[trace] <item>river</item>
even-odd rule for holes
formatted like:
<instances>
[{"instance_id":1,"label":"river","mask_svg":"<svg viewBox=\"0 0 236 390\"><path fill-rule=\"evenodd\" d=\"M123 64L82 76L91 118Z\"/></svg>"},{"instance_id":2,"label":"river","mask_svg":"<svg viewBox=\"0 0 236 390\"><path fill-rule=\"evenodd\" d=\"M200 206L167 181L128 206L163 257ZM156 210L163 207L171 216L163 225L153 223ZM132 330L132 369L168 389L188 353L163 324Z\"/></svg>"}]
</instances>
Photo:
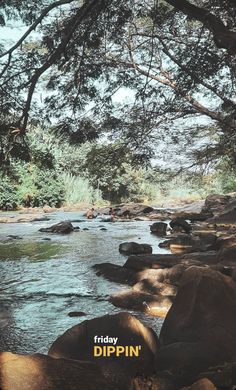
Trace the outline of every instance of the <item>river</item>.
<instances>
[{"instance_id":1,"label":"river","mask_svg":"<svg viewBox=\"0 0 236 390\"><path fill-rule=\"evenodd\" d=\"M102 277L97 277L92 267L96 263L108 262L123 265L127 257L120 254L118 248L120 243L127 241L133 241L151 244L153 248L153 253L167 253L158 247L160 239L150 233L150 221L134 221L107 223L102 223L97 220L87 221L79 212L57 212L49 215L51 221L24 223L0 223L0 273L1 277L0 290L0 350L18 353L31 353L35 352L46 353L52 342L61 334L69 328L84 320L103 315L115 313L121 311L108 302L109 295L118 291L127 289L127 286L107 281ZM73 222L73 226L78 226L82 229L67 235L54 235L39 232L40 227L46 227L63 220L79 220L83 222ZM150 326L158 333L164 319L152 317L129 311L134 314L144 323ZM87 315L83 317L69 317L68 313L73 311L84 311ZM10 235L16 235L22 237L17 239L6 237ZM100 229L106 227L106 232Z\"/></svg>"}]
</instances>

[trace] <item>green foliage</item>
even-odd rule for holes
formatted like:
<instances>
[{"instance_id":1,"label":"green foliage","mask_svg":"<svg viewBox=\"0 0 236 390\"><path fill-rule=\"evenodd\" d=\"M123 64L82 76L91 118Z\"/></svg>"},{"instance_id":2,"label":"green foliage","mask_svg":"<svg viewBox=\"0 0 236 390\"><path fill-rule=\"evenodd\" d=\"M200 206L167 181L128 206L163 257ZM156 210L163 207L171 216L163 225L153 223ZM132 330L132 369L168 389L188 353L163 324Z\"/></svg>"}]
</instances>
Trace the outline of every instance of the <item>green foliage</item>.
<instances>
[{"instance_id":1,"label":"green foliage","mask_svg":"<svg viewBox=\"0 0 236 390\"><path fill-rule=\"evenodd\" d=\"M101 191L95 189L89 184L89 180L81 177L75 176L69 173L62 174L62 179L64 183L65 187L65 200L66 204L73 204L71 205L82 203L99 204L103 204L104 202L102 198Z\"/></svg>"},{"instance_id":2,"label":"green foliage","mask_svg":"<svg viewBox=\"0 0 236 390\"><path fill-rule=\"evenodd\" d=\"M17 208L18 203L18 199L17 190L15 184L10 181L8 177L4 177L2 174L0 177L0 209L7 211L14 210Z\"/></svg>"}]
</instances>

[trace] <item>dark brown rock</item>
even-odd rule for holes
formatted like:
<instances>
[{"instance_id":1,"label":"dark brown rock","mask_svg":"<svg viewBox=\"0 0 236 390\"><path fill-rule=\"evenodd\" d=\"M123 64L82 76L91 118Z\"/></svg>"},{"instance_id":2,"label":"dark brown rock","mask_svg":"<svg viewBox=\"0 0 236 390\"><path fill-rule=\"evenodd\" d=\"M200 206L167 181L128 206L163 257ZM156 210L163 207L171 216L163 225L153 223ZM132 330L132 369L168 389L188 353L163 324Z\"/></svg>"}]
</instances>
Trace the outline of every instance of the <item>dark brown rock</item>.
<instances>
[{"instance_id":1,"label":"dark brown rock","mask_svg":"<svg viewBox=\"0 0 236 390\"><path fill-rule=\"evenodd\" d=\"M149 254L147 255L133 255L129 256L125 264L124 265L125 268L134 269L132 270L138 271L147 268L156 268L154 269L163 268L169 268L178 263L180 262L181 256L177 255L169 254Z\"/></svg>"},{"instance_id":2,"label":"dark brown rock","mask_svg":"<svg viewBox=\"0 0 236 390\"><path fill-rule=\"evenodd\" d=\"M191 232L192 228L191 226L185 219L181 218L174 218L176 219L172 219L169 224L171 228L175 233L175 231L180 232L178 231L188 234Z\"/></svg>"},{"instance_id":3,"label":"dark brown rock","mask_svg":"<svg viewBox=\"0 0 236 390\"><path fill-rule=\"evenodd\" d=\"M142 244L134 242L124 242L119 245L119 250L121 253L130 254L148 254L152 253L152 249L151 245L147 244Z\"/></svg>"},{"instance_id":4,"label":"dark brown rock","mask_svg":"<svg viewBox=\"0 0 236 390\"><path fill-rule=\"evenodd\" d=\"M79 389L82 390L105 390L122 389L122 386L119 386L105 378L98 367L94 364L90 362L82 362L63 359L54 359L51 357L39 354L31 355L18 355L6 352L2 352L0 355L0 386L1 390L71 390Z\"/></svg>"},{"instance_id":5,"label":"dark brown rock","mask_svg":"<svg viewBox=\"0 0 236 390\"><path fill-rule=\"evenodd\" d=\"M132 281L134 273L133 270L114 264L110 263L99 263L101 264L96 264L92 267L96 270L96 275L98 276L102 276L111 281L118 283L128 284L132 284Z\"/></svg>"},{"instance_id":6,"label":"dark brown rock","mask_svg":"<svg viewBox=\"0 0 236 390\"><path fill-rule=\"evenodd\" d=\"M227 363L221 366L213 367L208 370L208 371L204 372L199 375L199 378L207 378L218 388L228 389L232 389L235 387L236 383L236 362L232 362L234 363Z\"/></svg>"},{"instance_id":7,"label":"dark brown rock","mask_svg":"<svg viewBox=\"0 0 236 390\"><path fill-rule=\"evenodd\" d=\"M213 215L217 214L225 210L225 209L229 204L232 199L232 197L227 195L213 194L210 195L206 197L205 203L202 209L202 212L209 213L210 213Z\"/></svg>"},{"instance_id":8,"label":"dark brown rock","mask_svg":"<svg viewBox=\"0 0 236 390\"><path fill-rule=\"evenodd\" d=\"M190 267L183 274L178 292L176 296L173 304L168 313L161 330L160 339L163 348L159 353L157 367L162 369L173 370L177 376L179 381L184 384L195 378L195 376L208 367L214 365L236 360L236 284L231 278L211 269L202 267ZM175 367L178 363L178 374Z\"/></svg>"},{"instance_id":9,"label":"dark brown rock","mask_svg":"<svg viewBox=\"0 0 236 390\"><path fill-rule=\"evenodd\" d=\"M152 373L153 369L154 360L159 344L156 334L150 329L146 327L135 317L126 312L113 315L108 315L83 322L75 326L68 330L53 343L49 350L49 355L56 358L63 357L69 359L93 361L99 366L106 377L116 382L127 385L127 379L139 375ZM140 352L138 357L131 357L122 355L116 356L113 354L109 357L102 356L98 357L94 357L94 346L112 345L111 343L103 344L94 342L94 337L100 335L119 338L116 345L125 347L130 346L141 346Z\"/></svg>"},{"instance_id":10,"label":"dark brown rock","mask_svg":"<svg viewBox=\"0 0 236 390\"><path fill-rule=\"evenodd\" d=\"M150 227L150 229L151 233L152 233L158 236L162 236L161 237L166 235L167 226L169 226L164 222L157 222L153 223Z\"/></svg>"},{"instance_id":11,"label":"dark brown rock","mask_svg":"<svg viewBox=\"0 0 236 390\"><path fill-rule=\"evenodd\" d=\"M218 260L221 264L229 266L236 266L236 245L228 248L223 248L223 249L219 251L218 256Z\"/></svg>"}]
</instances>

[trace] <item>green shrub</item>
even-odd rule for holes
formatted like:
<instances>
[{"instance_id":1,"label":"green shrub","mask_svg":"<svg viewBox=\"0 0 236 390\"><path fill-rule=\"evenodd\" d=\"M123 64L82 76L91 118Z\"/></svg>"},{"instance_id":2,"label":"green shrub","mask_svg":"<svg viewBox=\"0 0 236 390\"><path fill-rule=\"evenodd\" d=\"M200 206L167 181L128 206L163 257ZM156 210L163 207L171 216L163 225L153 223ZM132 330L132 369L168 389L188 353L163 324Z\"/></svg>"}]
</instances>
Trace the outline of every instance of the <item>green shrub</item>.
<instances>
[{"instance_id":1,"label":"green shrub","mask_svg":"<svg viewBox=\"0 0 236 390\"><path fill-rule=\"evenodd\" d=\"M17 208L19 201L16 187L10 180L10 179L1 175L0 178L0 209L4 210L5 211L15 210Z\"/></svg>"}]
</instances>

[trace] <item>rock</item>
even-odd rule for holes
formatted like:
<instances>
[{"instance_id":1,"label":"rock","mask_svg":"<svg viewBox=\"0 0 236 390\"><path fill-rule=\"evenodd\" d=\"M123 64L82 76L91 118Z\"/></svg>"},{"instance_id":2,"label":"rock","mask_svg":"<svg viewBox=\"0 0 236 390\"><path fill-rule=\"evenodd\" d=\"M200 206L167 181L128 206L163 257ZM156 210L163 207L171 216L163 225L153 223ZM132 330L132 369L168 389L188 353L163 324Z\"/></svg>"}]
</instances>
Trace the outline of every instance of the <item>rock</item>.
<instances>
[{"instance_id":1,"label":"rock","mask_svg":"<svg viewBox=\"0 0 236 390\"><path fill-rule=\"evenodd\" d=\"M22 237L17 235L8 235L7 238L14 239L22 239Z\"/></svg>"},{"instance_id":2,"label":"rock","mask_svg":"<svg viewBox=\"0 0 236 390\"><path fill-rule=\"evenodd\" d=\"M93 268L97 271L96 274L98 276L103 276L107 279L111 281L119 283L130 284L131 281L133 277L133 271L131 270L115 264L109 263L99 263L101 264L96 264L91 268Z\"/></svg>"},{"instance_id":3,"label":"rock","mask_svg":"<svg viewBox=\"0 0 236 390\"><path fill-rule=\"evenodd\" d=\"M182 385L189 384L194 380L199 373L211 366L236 360L236 283L229 277L208 268L194 267L190 267L183 274L178 292L165 320L161 330L160 339L162 347L159 352L157 358L157 369L163 369L171 371Z\"/></svg>"},{"instance_id":4,"label":"rock","mask_svg":"<svg viewBox=\"0 0 236 390\"><path fill-rule=\"evenodd\" d=\"M78 226L76 227L74 227L73 230L76 231L80 231L80 227Z\"/></svg>"},{"instance_id":5,"label":"rock","mask_svg":"<svg viewBox=\"0 0 236 390\"><path fill-rule=\"evenodd\" d=\"M228 389L232 389L235 387L236 383L236 362L232 362L234 363L227 363L221 366L213 367L208 370L208 371L204 372L199 375L199 378L207 378L218 388Z\"/></svg>"},{"instance_id":6,"label":"rock","mask_svg":"<svg viewBox=\"0 0 236 390\"><path fill-rule=\"evenodd\" d=\"M147 244L141 244L134 242L124 242L119 245L119 250L121 253L130 254L137 254L152 253L152 249L151 245Z\"/></svg>"},{"instance_id":7,"label":"rock","mask_svg":"<svg viewBox=\"0 0 236 390\"><path fill-rule=\"evenodd\" d=\"M42 228L38 230L41 232L55 233L60 234L68 234L74 231L73 225L68 221L63 221L59 223L58 223L47 228Z\"/></svg>"},{"instance_id":8,"label":"rock","mask_svg":"<svg viewBox=\"0 0 236 390\"><path fill-rule=\"evenodd\" d=\"M193 252L188 254L184 254L182 257L182 260L195 260L201 262L204 266L204 264L209 265L216 264L219 262L218 257L218 255L216 251L209 251L205 252Z\"/></svg>"},{"instance_id":9,"label":"rock","mask_svg":"<svg viewBox=\"0 0 236 390\"><path fill-rule=\"evenodd\" d=\"M221 250L219 249L229 248L233 246L236 246L236 238L235 233L234 235L230 235L222 236L218 237L215 244L215 250Z\"/></svg>"},{"instance_id":10,"label":"rock","mask_svg":"<svg viewBox=\"0 0 236 390\"><path fill-rule=\"evenodd\" d=\"M176 386L170 378L161 377L157 376L150 376L148 377L137 377L133 382L133 390L176 390Z\"/></svg>"},{"instance_id":11,"label":"rock","mask_svg":"<svg viewBox=\"0 0 236 390\"><path fill-rule=\"evenodd\" d=\"M151 233L152 233L158 236L166 236L167 227L168 225L164 222L156 222L151 225L150 226Z\"/></svg>"},{"instance_id":12,"label":"rock","mask_svg":"<svg viewBox=\"0 0 236 390\"><path fill-rule=\"evenodd\" d=\"M208 379L207 378L203 378L194 383L190 388L189 386L189 390L217 390L217 389L213 383Z\"/></svg>"},{"instance_id":13,"label":"rock","mask_svg":"<svg viewBox=\"0 0 236 390\"><path fill-rule=\"evenodd\" d=\"M133 255L129 256L125 264L124 265L125 268L134 269L132 270L138 271L142 270L146 268L156 268L154 269L163 268L169 268L179 263L181 256L172 254L150 254L146 255Z\"/></svg>"},{"instance_id":14,"label":"rock","mask_svg":"<svg viewBox=\"0 0 236 390\"><path fill-rule=\"evenodd\" d=\"M172 219L169 224L171 228L174 232L183 232L187 234L189 234L191 232L192 228L190 224L185 220L182 218L174 218L176 219Z\"/></svg>"},{"instance_id":15,"label":"rock","mask_svg":"<svg viewBox=\"0 0 236 390\"><path fill-rule=\"evenodd\" d=\"M83 228L83 231L88 231L90 229L88 228Z\"/></svg>"},{"instance_id":16,"label":"rock","mask_svg":"<svg viewBox=\"0 0 236 390\"><path fill-rule=\"evenodd\" d=\"M73 312L69 312L68 315L70 317L78 317L84 316L88 315L84 312L80 311L75 311Z\"/></svg>"},{"instance_id":17,"label":"rock","mask_svg":"<svg viewBox=\"0 0 236 390\"><path fill-rule=\"evenodd\" d=\"M165 317L172 304L172 297L166 297L159 295L155 295L141 292L130 289L130 290L120 292L112 295L109 300L114 306L125 309L144 312L145 313L152 316Z\"/></svg>"},{"instance_id":18,"label":"rock","mask_svg":"<svg viewBox=\"0 0 236 390\"><path fill-rule=\"evenodd\" d=\"M219 214L220 213L225 210L225 209L229 204L232 199L232 197L227 195L212 194L206 197L205 203L202 209L202 212L205 213L210 213L213 215Z\"/></svg>"},{"instance_id":19,"label":"rock","mask_svg":"<svg viewBox=\"0 0 236 390\"><path fill-rule=\"evenodd\" d=\"M127 378L139 375L152 373L154 365L154 360L159 344L156 334L150 329L146 327L135 317L127 313L122 312L114 315L107 315L89 320L83 322L73 327L67 331L54 342L50 348L48 354L53 357L77 360L84 360L96 362L104 374L108 378L112 378L113 381L127 384ZM105 344L93 341L95 336L108 336L108 338L118 338L116 346L128 347L128 353L130 346L142 346L139 350L139 355L135 357L125 356L124 352L117 356L113 353L109 357L101 356L98 357L94 356L94 346L106 347L112 343Z\"/></svg>"},{"instance_id":20,"label":"rock","mask_svg":"<svg viewBox=\"0 0 236 390\"><path fill-rule=\"evenodd\" d=\"M100 228L100 231L106 231L108 230L104 227Z\"/></svg>"},{"instance_id":21,"label":"rock","mask_svg":"<svg viewBox=\"0 0 236 390\"><path fill-rule=\"evenodd\" d=\"M174 286L166 283L162 283L155 280L146 278L137 283L133 286L133 290L140 292L157 295L168 296L175 296L177 292L177 288Z\"/></svg>"},{"instance_id":22,"label":"rock","mask_svg":"<svg viewBox=\"0 0 236 390\"><path fill-rule=\"evenodd\" d=\"M217 237L215 234L199 234L195 234L191 236L187 235L181 235L175 238L170 244L170 249L172 253L187 253L201 251L208 251L214 249L214 247Z\"/></svg>"},{"instance_id":23,"label":"rock","mask_svg":"<svg viewBox=\"0 0 236 390\"><path fill-rule=\"evenodd\" d=\"M72 390L78 389L83 390L104 390L123 389L117 386L112 382L107 380L96 365L90 362L82 362L63 359L54 359L51 357L39 354L29 355L19 355L6 352L2 352L0 355L0 386L1 390Z\"/></svg>"},{"instance_id":24,"label":"rock","mask_svg":"<svg viewBox=\"0 0 236 390\"><path fill-rule=\"evenodd\" d=\"M221 249L218 253L218 260L222 265L231 266L236 266L236 245L228 248L225 248Z\"/></svg>"},{"instance_id":25,"label":"rock","mask_svg":"<svg viewBox=\"0 0 236 390\"><path fill-rule=\"evenodd\" d=\"M136 203L132 203L134 204L125 204L117 205L113 207L114 210L116 215L119 217L128 218L126 217L131 218L136 217L140 215L145 215L150 213L154 211L154 209L152 207ZM105 208L100 211L105 214L109 212L109 208Z\"/></svg>"}]
</instances>

